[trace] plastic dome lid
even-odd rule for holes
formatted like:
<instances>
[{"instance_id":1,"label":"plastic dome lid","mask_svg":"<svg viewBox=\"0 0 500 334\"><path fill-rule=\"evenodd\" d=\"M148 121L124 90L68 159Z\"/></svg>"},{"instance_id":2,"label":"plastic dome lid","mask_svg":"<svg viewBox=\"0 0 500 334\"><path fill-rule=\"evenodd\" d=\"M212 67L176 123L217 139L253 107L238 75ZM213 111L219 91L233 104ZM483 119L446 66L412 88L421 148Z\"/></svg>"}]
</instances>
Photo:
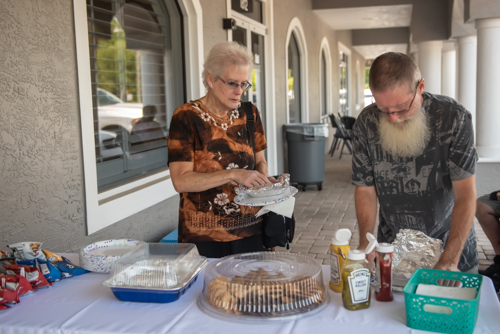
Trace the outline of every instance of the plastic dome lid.
<instances>
[{"instance_id":1,"label":"plastic dome lid","mask_svg":"<svg viewBox=\"0 0 500 334\"><path fill-rule=\"evenodd\" d=\"M376 250L381 253L390 253L394 252L394 247L392 244L383 242L385 243L380 243L376 246Z\"/></svg>"},{"instance_id":2,"label":"plastic dome lid","mask_svg":"<svg viewBox=\"0 0 500 334\"><path fill-rule=\"evenodd\" d=\"M350 230L346 228L342 228L337 230L331 242L334 245L341 246L350 244L349 243L349 239L351 238L352 234Z\"/></svg>"},{"instance_id":3,"label":"plastic dome lid","mask_svg":"<svg viewBox=\"0 0 500 334\"><path fill-rule=\"evenodd\" d=\"M321 310L328 304L329 294L326 290L323 282L322 267L314 260L299 254L272 252L256 252L231 255L212 262L207 267L204 274L204 287L197 302L201 310L210 315L226 320L246 321L252 323L266 321L289 320Z\"/></svg>"},{"instance_id":4,"label":"plastic dome lid","mask_svg":"<svg viewBox=\"0 0 500 334\"><path fill-rule=\"evenodd\" d=\"M364 251L358 250L350 250L347 255L347 259L357 261L364 260L366 256Z\"/></svg>"}]
</instances>

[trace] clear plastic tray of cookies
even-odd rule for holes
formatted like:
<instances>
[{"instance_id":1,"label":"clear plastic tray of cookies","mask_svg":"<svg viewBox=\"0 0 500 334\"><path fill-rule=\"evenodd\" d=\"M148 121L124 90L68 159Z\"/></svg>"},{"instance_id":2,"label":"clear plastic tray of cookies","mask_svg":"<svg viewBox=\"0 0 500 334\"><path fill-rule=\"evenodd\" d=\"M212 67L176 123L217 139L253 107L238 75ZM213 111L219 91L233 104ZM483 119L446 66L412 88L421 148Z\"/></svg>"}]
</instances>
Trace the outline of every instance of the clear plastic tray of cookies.
<instances>
[{"instance_id":1,"label":"clear plastic tray of cookies","mask_svg":"<svg viewBox=\"0 0 500 334\"><path fill-rule=\"evenodd\" d=\"M199 273L207 262L206 257L200 256L195 245L186 243L144 243L140 248L123 258L115 262L108 279L104 281L103 285L110 287L115 296L120 300L126 301L165 303L177 300L196 280Z\"/></svg>"},{"instance_id":2,"label":"clear plastic tray of cookies","mask_svg":"<svg viewBox=\"0 0 500 334\"><path fill-rule=\"evenodd\" d=\"M257 252L232 255L210 263L205 270L203 290L198 300L198 305L205 313L225 320L246 321L254 322L261 321L291 320L320 311L326 306L329 296L324 285L321 266L312 259L296 254L273 252Z\"/></svg>"}]
</instances>

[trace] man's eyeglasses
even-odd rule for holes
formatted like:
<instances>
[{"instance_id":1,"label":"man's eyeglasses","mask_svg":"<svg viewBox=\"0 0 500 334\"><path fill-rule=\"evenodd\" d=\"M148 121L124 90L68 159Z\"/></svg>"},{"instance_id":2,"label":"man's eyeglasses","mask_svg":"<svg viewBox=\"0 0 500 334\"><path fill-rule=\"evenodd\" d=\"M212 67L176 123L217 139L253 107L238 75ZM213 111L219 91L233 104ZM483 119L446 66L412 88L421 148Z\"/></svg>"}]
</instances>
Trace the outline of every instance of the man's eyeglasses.
<instances>
[{"instance_id":1,"label":"man's eyeglasses","mask_svg":"<svg viewBox=\"0 0 500 334\"><path fill-rule=\"evenodd\" d=\"M419 84L421 80L421 78L417 83L415 90L415 92L413 98L410 103L409 108L405 110L389 112L382 112L377 106L377 109L379 112L388 116L393 115L401 116L404 115L409 112L415 99Z\"/></svg>"},{"instance_id":2,"label":"man's eyeglasses","mask_svg":"<svg viewBox=\"0 0 500 334\"><path fill-rule=\"evenodd\" d=\"M227 87L233 90L237 89L239 87L245 92L251 88L253 86L248 82L242 82L240 83L232 81L226 81L219 77L218 77Z\"/></svg>"}]
</instances>

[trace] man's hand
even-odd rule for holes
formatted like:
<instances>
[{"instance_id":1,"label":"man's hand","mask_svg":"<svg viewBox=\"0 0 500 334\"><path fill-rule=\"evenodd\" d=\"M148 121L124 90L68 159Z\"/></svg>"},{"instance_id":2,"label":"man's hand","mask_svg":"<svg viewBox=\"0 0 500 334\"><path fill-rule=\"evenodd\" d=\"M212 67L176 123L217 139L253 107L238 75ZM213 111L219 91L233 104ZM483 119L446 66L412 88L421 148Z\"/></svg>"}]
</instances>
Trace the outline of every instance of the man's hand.
<instances>
[{"instance_id":1,"label":"man's hand","mask_svg":"<svg viewBox=\"0 0 500 334\"><path fill-rule=\"evenodd\" d=\"M450 262L445 261L441 261L441 258L438 262L434 267L434 269L444 270L451 271L459 272L457 265ZM437 284L442 286L455 287L460 287L462 286L462 282L457 280L445 279L438 279Z\"/></svg>"},{"instance_id":2,"label":"man's hand","mask_svg":"<svg viewBox=\"0 0 500 334\"><path fill-rule=\"evenodd\" d=\"M440 259L435 265L433 268L436 269L440 270L455 271L459 272L457 265L453 263L446 261Z\"/></svg>"}]
</instances>

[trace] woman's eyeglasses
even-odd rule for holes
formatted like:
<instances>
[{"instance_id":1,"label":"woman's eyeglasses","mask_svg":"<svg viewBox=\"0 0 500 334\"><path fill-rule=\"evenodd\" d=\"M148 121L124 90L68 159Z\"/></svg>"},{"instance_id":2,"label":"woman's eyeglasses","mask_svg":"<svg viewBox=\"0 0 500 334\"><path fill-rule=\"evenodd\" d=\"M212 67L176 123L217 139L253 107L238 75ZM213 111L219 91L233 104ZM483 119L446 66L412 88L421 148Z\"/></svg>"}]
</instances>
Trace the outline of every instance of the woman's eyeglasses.
<instances>
[{"instance_id":1,"label":"woman's eyeglasses","mask_svg":"<svg viewBox=\"0 0 500 334\"><path fill-rule=\"evenodd\" d=\"M379 112L388 116L393 115L401 116L404 115L409 112L415 99L419 84L421 80L421 78L417 83L415 90L415 92L413 98L410 103L409 108L405 110L389 112L385 112L381 111L377 106L377 109Z\"/></svg>"},{"instance_id":2,"label":"woman's eyeglasses","mask_svg":"<svg viewBox=\"0 0 500 334\"><path fill-rule=\"evenodd\" d=\"M251 88L253 86L248 82L242 82L240 83L232 81L226 81L219 77L218 77L227 87L233 90L237 89L239 87L245 92Z\"/></svg>"}]
</instances>

